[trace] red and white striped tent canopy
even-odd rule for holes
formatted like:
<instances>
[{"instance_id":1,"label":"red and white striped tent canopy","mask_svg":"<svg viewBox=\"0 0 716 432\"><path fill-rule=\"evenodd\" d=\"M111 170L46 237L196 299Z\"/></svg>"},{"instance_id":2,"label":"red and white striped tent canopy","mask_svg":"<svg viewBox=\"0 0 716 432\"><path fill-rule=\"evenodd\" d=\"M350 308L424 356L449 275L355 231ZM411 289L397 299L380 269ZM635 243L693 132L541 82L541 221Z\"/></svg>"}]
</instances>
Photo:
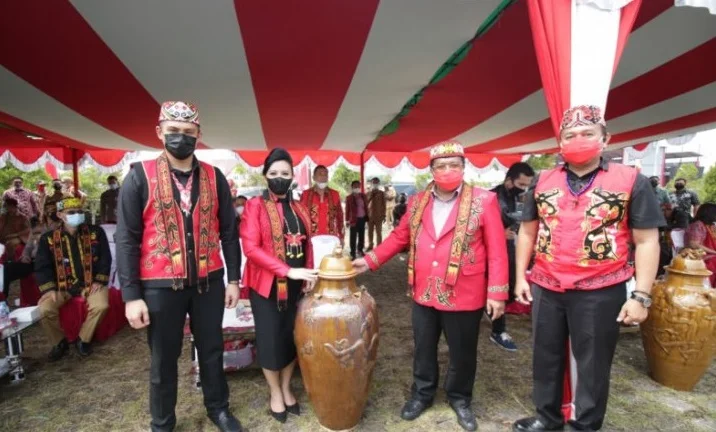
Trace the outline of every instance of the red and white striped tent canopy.
<instances>
[{"instance_id":1,"label":"red and white striped tent canopy","mask_svg":"<svg viewBox=\"0 0 716 432\"><path fill-rule=\"evenodd\" d=\"M0 19L0 124L8 132L0 135L0 154L49 151L65 164L89 154L97 163L118 164L126 151L158 149L161 145L154 131L161 100L188 100L196 103L201 111L204 148L260 151L279 146L300 151L379 152L415 152L448 138L462 141L471 153L486 154L547 152L556 148L537 63L526 0L381 0L341 1L251 0L217 1L171 0L101 2L90 0L25 0L5 3ZM644 0L611 85L607 118L615 145L624 146L716 127L716 7L713 0L675 0L680 3L711 5L713 9L676 6L674 0ZM20 143L27 134L44 138Z\"/></svg>"}]
</instances>

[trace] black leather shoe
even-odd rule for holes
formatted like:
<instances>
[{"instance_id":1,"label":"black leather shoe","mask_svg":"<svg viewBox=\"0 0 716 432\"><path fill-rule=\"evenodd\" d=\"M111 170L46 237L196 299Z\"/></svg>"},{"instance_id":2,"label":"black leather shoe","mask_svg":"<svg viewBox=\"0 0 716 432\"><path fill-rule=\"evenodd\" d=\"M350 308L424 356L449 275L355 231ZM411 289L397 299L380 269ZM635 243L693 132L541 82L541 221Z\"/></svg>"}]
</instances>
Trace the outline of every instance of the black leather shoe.
<instances>
[{"instance_id":1,"label":"black leather shoe","mask_svg":"<svg viewBox=\"0 0 716 432\"><path fill-rule=\"evenodd\" d=\"M81 357L86 357L92 354L92 348L90 343L86 343L80 340L78 340L76 344L76 348L78 353Z\"/></svg>"},{"instance_id":2,"label":"black leather shoe","mask_svg":"<svg viewBox=\"0 0 716 432\"><path fill-rule=\"evenodd\" d=\"M287 420L287 416L288 412L289 411L285 410L281 412L276 412L270 409L270 413L273 418L277 421L281 423L285 423Z\"/></svg>"},{"instance_id":3,"label":"black leather shoe","mask_svg":"<svg viewBox=\"0 0 716 432\"><path fill-rule=\"evenodd\" d=\"M58 360L65 356L69 348L69 345L66 339L61 340L56 346L54 346L48 355L48 360L51 362L59 361Z\"/></svg>"},{"instance_id":4,"label":"black leather shoe","mask_svg":"<svg viewBox=\"0 0 716 432\"><path fill-rule=\"evenodd\" d=\"M432 406L432 402L426 402L415 399L412 399L407 401L402 409L401 414L401 418L405 420L410 421L417 419L424 411Z\"/></svg>"},{"instance_id":5,"label":"black leather shoe","mask_svg":"<svg viewBox=\"0 0 716 432\"><path fill-rule=\"evenodd\" d=\"M535 417L530 417L528 418L524 418L519 420L514 423L512 428L513 432L530 432L553 431L564 431L564 425L552 426L548 426L543 423L539 418Z\"/></svg>"},{"instance_id":6,"label":"black leather shoe","mask_svg":"<svg viewBox=\"0 0 716 432\"><path fill-rule=\"evenodd\" d=\"M220 431L225 432L243 432L243 429L238 419L231 414L228 410L223 410L208 416L211 421L217 426Z\"/></svg>"},{"instance_id":7,"label":"black leather shoe","mask_svg":"<svg viewBox=\"0 0 716 432\"><path fill-rule=\"evenodd\" d=\"M460 402L451 402L450 405L452 409L453 409L457 416L458 423L464 430L471 431L477 431L477 421L475 416L468 403L462 401Z\"/></svg>"},{"instance_id":8,"label":"black leather shoe","mask_svg":"<svg viewBox=\"0 0 716 432\"><path fill-rule=\"evenodd\" d=\"M298 416L300 416L300 406L298 402L294 403L296 404L290 405L286 405L286 409L288 413Z\"/></svg>"}]
</instances>

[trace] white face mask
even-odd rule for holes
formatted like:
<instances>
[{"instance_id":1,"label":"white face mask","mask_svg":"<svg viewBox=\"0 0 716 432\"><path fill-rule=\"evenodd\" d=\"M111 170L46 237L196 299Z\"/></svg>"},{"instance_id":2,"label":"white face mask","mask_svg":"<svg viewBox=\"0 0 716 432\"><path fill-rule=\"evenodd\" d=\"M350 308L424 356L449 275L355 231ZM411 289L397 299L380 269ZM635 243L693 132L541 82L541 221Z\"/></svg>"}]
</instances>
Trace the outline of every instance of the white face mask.
<instances>
[{"instance_id":1,"label":"white face mask","mask_svg":"<svg viewBox=\"0 0 716 432\"><path fill-rule=\"evenodd\" d=\"M360 188L355 188L351 191L353 191L353 193L358 194L362 191L361 190Z\"/></svg>"},{"instance_id":2,"label":"white face mask","mask_svg":"<svg viewBox=\"0 0 716 432\"><path fill-rule=\"evenodd\" d=\"M119 185L115 183L111 184L110 183L109 187L111 190L115 190L119 188Z\"/></svg>"},{"instance_id":3,"label":"white face mask","mask_svg":"<svg viewBox=\"0 0 716 432\"><path fill-rule=\"evenodd\" d=\"M237 215L241 215L242 214L244 210L244 206L236 206L235 209Z\"/></svg>"},{"instance_id":4,"label":"white face mask","mask_svg":"<svg viewBox=\"0 0 716 432\"><path fill-rule=\"evenodd\" d=\"M85 214L83 213L77 213L79 214L75 214L67 215L67 217L66 222L68 226L73 227L77 227L85 222Z\"/></svg>"},{"instance_id":5,"label":"white face mask","mask_svg":"<svg viewBox=\"0 0 716 432\"><path fill-rule=\"evenodd\" d=\"M328 183L324 182L318 182L316 184L319 189L324 189L326 188Z\"/></svg>"}]
</instances>

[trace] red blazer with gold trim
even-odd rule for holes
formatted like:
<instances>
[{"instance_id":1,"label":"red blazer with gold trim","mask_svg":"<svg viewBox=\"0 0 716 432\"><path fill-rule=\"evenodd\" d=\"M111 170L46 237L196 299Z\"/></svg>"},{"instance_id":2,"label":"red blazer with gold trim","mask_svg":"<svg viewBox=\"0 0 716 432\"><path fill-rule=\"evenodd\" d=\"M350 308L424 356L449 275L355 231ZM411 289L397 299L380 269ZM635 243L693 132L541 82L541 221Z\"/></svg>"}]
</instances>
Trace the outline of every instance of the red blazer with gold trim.
<instances>
[{"instance_id":1,"label":"red blazer with gold trim","mask_svg":"<svg viewBox=\"0 0 716 432\"><path fill-rule=\"evenodd\" d=\"M432 213L434 197L430 197L416 234L415 257L415 284L411 293L414 301L422 305L448 311L462 311L477 310L484 307L488 298L503 301L508 299L508 264L506 242L497 195L474 186L468 228L463 246L457 283L452 288L443 283L446 274L452 241L457 219L460 197L458 197L443 229L439 235L435 233ZM421 198L426 192L422 192L411 199L408 205L408 211L399 224L385 241L365 257L371 270L375 270L411 244L411 232L410 221L416 212Z\"/></svg>"},{"instance_id":2,"label":"red blazer with gold trim","mask_svg":"<svg viewBox=\"0 0 716 432\"><path fill-rule=\"evenodd\" d=\"M241 218L240 238L243 252L247 259L243 276L243 286L252 288L265 298L269 297L275 277L286 277L291 268L285 262L277 258L274 252L269 216L262 201L263 197L259 196L248 200ZM301 215L309 213L301 203L293 200L292 205L295 209L300 207L303 211L296 211L296 215L300 218L309 232L306 244L306 268L313 268L313 258L311 242L310 221Z\"/></svg>"}]
</instances>

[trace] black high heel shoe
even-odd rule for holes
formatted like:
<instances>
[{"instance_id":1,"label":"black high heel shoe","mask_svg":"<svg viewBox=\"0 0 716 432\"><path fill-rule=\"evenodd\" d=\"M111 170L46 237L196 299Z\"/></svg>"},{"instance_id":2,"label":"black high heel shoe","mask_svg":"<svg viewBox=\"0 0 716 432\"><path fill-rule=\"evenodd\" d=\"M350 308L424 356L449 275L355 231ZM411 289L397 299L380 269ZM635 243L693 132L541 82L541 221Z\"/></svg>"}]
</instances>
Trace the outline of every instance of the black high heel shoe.
<instances>
[{"instance_id":1,"label":"black high heel shoe","mask_svg":"<svg viewBox=\"0 0 716 432\"><path fill-rule=\"evenodd\" d=\"M290 405L286 405L286 409L288 413L298 416L300 416L300 406L298 402L294 403L296 404Z\"/></svg>"},{"instance_id":2,"label":"black high heel shoe","mask_svg":"<svg viewBox=\"0 0 716 432\"><path fill-rule=\"evenodd\" d=\"M272 417L276 420L281 423L285 423L287 420L287 415L288 411L286 410L277 413L270 409L270 413Z\"/></svg>"}]
</instances>

